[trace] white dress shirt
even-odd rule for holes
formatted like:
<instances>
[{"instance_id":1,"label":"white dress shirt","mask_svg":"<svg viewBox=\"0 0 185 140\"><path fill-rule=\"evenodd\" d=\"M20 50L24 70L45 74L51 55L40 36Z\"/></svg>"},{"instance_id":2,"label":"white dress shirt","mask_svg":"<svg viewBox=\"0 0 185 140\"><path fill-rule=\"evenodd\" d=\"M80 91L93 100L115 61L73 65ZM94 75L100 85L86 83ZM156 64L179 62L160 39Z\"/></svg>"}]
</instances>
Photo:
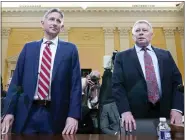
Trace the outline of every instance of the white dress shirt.
<instances>
[{"instance_id":1,"label":"white dress shirt","mask_svg":"<svg viewBox=\"0 0 185 140\"><path fill-rule=\"evenodd\" d=\"M47 40L46 38L43 38L43 41L41 45L40 51L40 55L39 64L38 72L39 74L40 73L41 65L42 58L44 49L45 49L46 44L43 44L47 41L51 41L53 43L50 45L51 55L52 53L51 65L50 76L51 74L50 79L50 81L49 94L46 99L47 100L51 100L51 85L52 73L53 69L54 61L55 56L58 44L58 35L57 37L51 40ZM39 75L38 73L38 77L36 88L34 98L34 100L39 100L38 93L38 87Z\"/></svg>"},{"instance_id":2,"label":"white dress shirt","mask_svg":"<svg viewBox=\"0 0 185 140\"><path fill-rule=\"evenodd\" d=\"M160 97L162 96L161 81L160 77L160 73L158 61L157 57L154 51L151 46L151 45L150 43L147 47L147 52L148 52L152 59L153 64L156 77L159 90ZM138 47L135 43L135 47L138 58L143 72L145 79L146 79L145 69L144 58L144 52L141 47ZM181 113L182 113L182 111L175 109L171 109L174 110L175 110Z\"/></svg>"}]
</instances>

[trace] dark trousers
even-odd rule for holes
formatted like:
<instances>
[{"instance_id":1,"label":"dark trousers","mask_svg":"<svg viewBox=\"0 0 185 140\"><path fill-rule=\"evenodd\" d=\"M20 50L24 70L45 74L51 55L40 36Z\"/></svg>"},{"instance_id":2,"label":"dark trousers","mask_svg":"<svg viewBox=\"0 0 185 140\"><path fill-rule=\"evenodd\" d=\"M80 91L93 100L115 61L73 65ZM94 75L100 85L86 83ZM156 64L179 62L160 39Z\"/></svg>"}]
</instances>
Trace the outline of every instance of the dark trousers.
<instances>
[{"instance_id":1,"label":"dark trousers","mask_svg":"<svg viewBox=\"0 0 185 140\"><path fill-rule=\"evenodd\" d=\"M51 115L48 108L44 106L41 106L34 104L32 106L26 122L24 128L22 132L24 134L53 134L51 122Z\"/></svg>"}]
</instances>

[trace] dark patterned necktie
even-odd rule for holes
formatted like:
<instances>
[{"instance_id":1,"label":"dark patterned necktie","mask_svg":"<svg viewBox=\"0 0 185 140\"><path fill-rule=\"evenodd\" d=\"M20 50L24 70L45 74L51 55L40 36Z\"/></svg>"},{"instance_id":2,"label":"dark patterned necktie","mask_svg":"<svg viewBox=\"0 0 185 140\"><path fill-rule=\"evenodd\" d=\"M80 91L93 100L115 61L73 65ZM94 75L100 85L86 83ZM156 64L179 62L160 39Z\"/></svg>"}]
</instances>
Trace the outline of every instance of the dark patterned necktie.
<instances>
[{"instance_id":1,"label":"dark patterned necktie","mask_svg":"<svg viewBox=\"0 0 185 140\"><path fill-rule=\"evenodd\" d=\"M39 77L38 86L38 96L41 100L45 99L48 95L49 94L50 80L50 75L51 65L51 61L52 55L50 49L50 44L52 44L52 42L48 41L44 43L46 44L46 45L44 49L42 58L41 63L40 73Z\"/></svg>"},{"instance_id":2,"label":"dark patterned necktie","mask_svg":"<svg viewBox=\"0 0 185 140\"><path fill-rule=\"evenodd\" d=\"M159 88L158 86L155 72L154 67L151 56L150 55L147 51L148 49L146 48L142 50L144 50L144 61L145 67L146 81L147 85L148 97L149 102L153 103L154 104L158 101L160 97L159 96Z\"/></svg>"}]
</instances>

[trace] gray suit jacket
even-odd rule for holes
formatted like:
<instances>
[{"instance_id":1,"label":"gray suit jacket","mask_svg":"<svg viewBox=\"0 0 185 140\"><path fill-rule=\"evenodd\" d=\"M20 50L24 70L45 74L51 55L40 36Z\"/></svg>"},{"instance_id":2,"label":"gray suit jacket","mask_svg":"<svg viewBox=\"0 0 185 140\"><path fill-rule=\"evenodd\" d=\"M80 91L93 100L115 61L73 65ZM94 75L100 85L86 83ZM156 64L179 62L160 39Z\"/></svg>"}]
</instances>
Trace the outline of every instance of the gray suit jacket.
<instances>
[{"instance_id":1,"label":"gray suit jacket","mask_svg":"<svg viewBox=\"0 0 185 140\"><path fill-rule=\"evenodd\" d=\"M100 128L102 132L102 133L115 135L116 131L118 135L120 131L120 121L119 121L120 119L117 107L115 102L111 102L113 103L109 103L104 105L103 106L100 116Z\"/></svg>"}]
</instances>

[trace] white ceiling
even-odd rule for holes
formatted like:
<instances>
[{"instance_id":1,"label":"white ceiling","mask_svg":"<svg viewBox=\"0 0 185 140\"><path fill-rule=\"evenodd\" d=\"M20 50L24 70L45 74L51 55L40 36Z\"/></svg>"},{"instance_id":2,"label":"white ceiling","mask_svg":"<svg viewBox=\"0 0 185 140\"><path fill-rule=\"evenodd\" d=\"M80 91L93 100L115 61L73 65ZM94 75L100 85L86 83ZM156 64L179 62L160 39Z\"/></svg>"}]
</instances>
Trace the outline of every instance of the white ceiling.
<instances>
[{"instance_id":1,"label":"white ceiling","mask_svg":"<svg viewBox=\"0 0 185 140\"><path fill-rule=\"evenodd\" d=\"M176 3L177 4L181 2L48 2L44 1L46 2L2 2L2 7L25 7L29 6L48 7L81 7L85 9L89 7L134 7L136 5L144 6L155 7L176 7Z\"/></svg>"}]
</instances>

